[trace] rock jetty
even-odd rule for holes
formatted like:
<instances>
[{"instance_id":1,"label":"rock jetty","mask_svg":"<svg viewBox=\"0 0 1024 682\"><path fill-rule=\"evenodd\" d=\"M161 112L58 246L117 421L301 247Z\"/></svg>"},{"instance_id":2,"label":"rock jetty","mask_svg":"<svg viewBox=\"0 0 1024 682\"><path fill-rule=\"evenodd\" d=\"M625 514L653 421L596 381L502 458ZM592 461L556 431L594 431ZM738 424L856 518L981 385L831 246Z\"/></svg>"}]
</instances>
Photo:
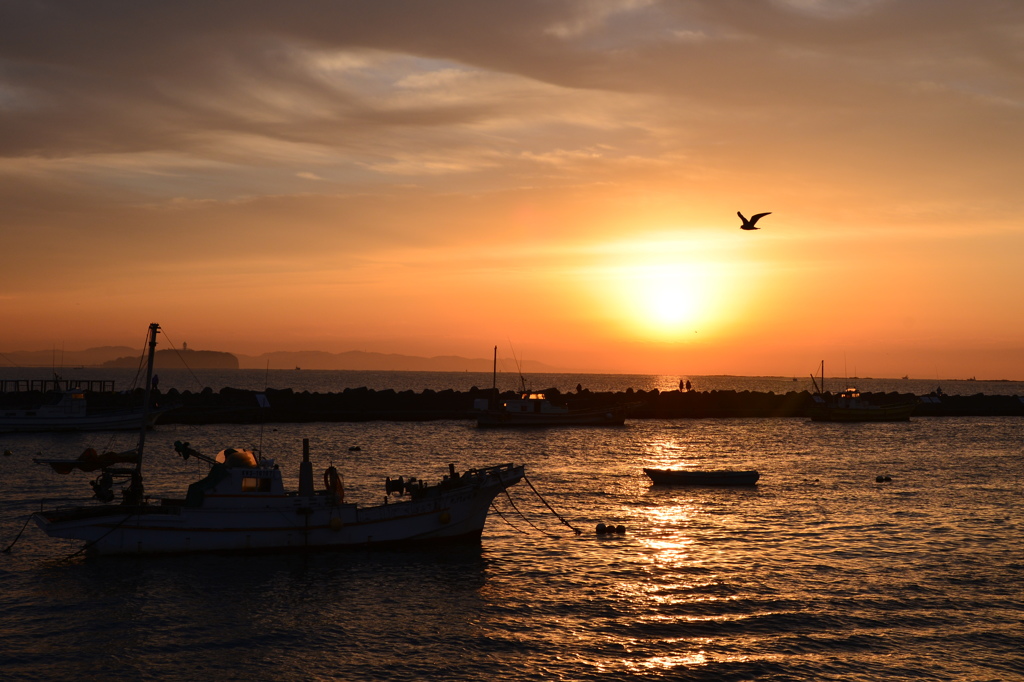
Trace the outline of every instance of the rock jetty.
<instances>
[{"instance_id":1,"label":"rock jetty","mask_svg":"<svg viewBox=\"0 0 1024 682\"><path fill-rule=\"evenodd\" d=\"M160 416L159 423L168 424L336 422L351 422L381 420L410 421L475 419L474 402L492 396L492 389L400 391L358 387L327 393L296 392L290 389L255 391L226 388L216 392L209 388L197 393L176 391L156 392L155 399L161 407L170 408ZM644 391L560 393L557 389L546 389L545 393L554 401L577 409L628 404L631 419L723 418L807 418L813 399L808 391L781 394L744 391ZM864 398L878 402L897 402L918 398L914 417L991 416L1024 416L1024 401L1020 397L977 394L972 396L947 395L918 397L911 394L865 394ZM514 392L504 392L501 399L515 398ZM261 393L269 407L261 407Z\"/></svg>"}]
</instances>

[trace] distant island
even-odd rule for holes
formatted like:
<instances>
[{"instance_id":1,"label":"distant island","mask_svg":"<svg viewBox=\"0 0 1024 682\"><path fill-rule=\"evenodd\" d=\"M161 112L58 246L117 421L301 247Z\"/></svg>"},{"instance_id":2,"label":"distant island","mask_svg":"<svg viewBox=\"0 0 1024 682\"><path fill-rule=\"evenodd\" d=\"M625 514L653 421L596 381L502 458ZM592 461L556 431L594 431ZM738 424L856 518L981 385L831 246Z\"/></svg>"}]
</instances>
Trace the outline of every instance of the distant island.
<instances>
[{"instance_id":1,"label":"distant island","mask_svg":"<svg viewBox=\"0 0 1024 682\"><path fill-rule=\"evenodd\" d=\"M240 369L238 357L230 353L215 351L184 349L183 350L164 349L156 351L154 358L154 369ZM140 362L140 356L133 356L121 357L102 363L100 367L119 368L133 368L138 366Z\"/></svg>"}]
</instances>

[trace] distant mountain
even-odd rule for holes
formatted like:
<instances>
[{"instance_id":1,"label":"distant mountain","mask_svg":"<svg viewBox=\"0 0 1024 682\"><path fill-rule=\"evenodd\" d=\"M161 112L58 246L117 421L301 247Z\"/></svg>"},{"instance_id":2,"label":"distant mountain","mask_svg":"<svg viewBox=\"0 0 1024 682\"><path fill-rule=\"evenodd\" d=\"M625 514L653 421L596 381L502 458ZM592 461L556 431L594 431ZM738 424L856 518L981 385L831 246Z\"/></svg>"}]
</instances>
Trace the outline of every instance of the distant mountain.
<instances>
[{"instance_id":1,"label":"distant mountain","mask_svg":"<svg viewBox=\"0 0 1024 682\"><path fill-rule=\"evenodd\" d=\"M58 350L5 352L0 360L0 366L63 368L82 366L100 366L107 362L124 356L134 354L137 359L140 351L128 347L120 346L103 346L80 351L66 351Z\"/></svg>"},{"instance_id":2,"label":"distant mountain","mask_svg":"<svg viewBox=\"0 0 1024 682\"><path fill-rule=\"evenodd\" d=\"M320 351L278 351L255 356L238 355L239 366L244 369L263 369L269 367L273 369L289 369L295 367L312 369L391 371L404 371L491 372L493 365L493 359L470 359L457 356L445 356L425 357L358 351L331 353ZM528 361L523 363L522 372L558 373L560 369L541 363ZM499 367L507 371L511 367L517 367L513 359L499 359Z\"/></svg>"}]
</instances>

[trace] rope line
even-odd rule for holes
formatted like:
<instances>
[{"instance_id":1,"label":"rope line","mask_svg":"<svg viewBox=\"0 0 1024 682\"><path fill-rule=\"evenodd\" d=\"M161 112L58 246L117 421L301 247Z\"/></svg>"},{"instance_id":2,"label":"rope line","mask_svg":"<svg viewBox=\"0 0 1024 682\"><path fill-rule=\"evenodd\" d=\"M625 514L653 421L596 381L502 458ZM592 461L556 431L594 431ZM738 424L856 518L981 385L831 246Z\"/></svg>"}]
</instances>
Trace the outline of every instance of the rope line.
<instances>
[{"instance_id":1,"label":"rope line","mask_svg":"<svg viewBox=\"0 0 1024 682\"><path fill-rule=\"evenodd\" d=\"M576 528L555 510L551 506L540 494L528 478L524 473L523 478L541 501L561 522L574 531L575 535L581 535L582 531Z\"/></svg>"},{"instance_id":2,"label":"rope line","mask_svg":"<svg viewBox=\"0 0 1024 682\"><path fill-rule=\"evenodd\" d=\"M522 533L528 532L518 527L509 520L496 506L492 499L491 505L491 509L507 524L516 531Z\"/></svg>"},{"instance_id":3,"label":"rope line","mask_svg":"<svg viewBox=\"0 0 1024 682\"><path fill-rule=\"evenodd\" d=\"M7 548L3 550L3 554L10 554L13 547L20 538L28 524L31 520L34 514L29 514L24 525L17 535Z\"/></svg>"},{"instance_id":4,"label":"rope line","mask_svg":"<svg viewBox=\"0 0 1024 682\"><path fill-rule=\"evenodd\" d=\"M507 488L503 484L503 490L505 493L506 497L513 508L523 520L533 528L539 532L553 538L557 538L558 536L547 532L533 524L515 504L510 495Z\"/></svg>"},{"instance_id":5,"label":"rope line","mask_svg":"<svg viewBox=\"0 0 1024 682\"><path fill-rule=\"evenodd\" d=\"M202 386L202 382L198 379L192 369L181 354L176 346L167 335L165 330L161 329L161 331L164 335L164 337L167 341L167 345L172 349L177 357L182 363L187 370L197 386ZM268 364L268 370L269 368L269 362Z\"/></svg>"},{"instance_id":6,"label":"rope line","mask_svg":"<svg viewBox=\"0 0 1024 682\"><path fill-rule=\"evenodd\" d=\"M67 561L85 552L97 544L130 519L134 517L138 513L133 511L129 513L120 521L112 527L103 535L94 541L88 543L78 550L64 558L63 561Z\"/></svg>"}]
</instances>

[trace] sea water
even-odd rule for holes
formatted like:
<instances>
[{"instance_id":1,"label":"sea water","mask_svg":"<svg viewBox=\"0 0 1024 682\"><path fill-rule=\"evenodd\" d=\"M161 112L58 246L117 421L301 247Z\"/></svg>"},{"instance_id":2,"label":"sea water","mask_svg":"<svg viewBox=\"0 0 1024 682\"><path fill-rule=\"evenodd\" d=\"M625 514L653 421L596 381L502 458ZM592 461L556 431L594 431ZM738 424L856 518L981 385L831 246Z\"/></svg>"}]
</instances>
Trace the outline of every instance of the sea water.
<instances>
[{"instance_id":1,"label":"sea water","mask_svg":"<svg viewBox=\"0 0 1024 682\"><path fill-rule=\"evenodd\" d=\"M349 501L382 503L385 475L439 479L452 461L461 469L506 462L525 463L528 479L496 500L479 546L294 555L86 558L76 542L51 539L25 520L30 512L72 497L88 497L90 473L55 474L32 457L76 457L84 448L131 447L132 434L0 434L3 492L0 501L0 540L5 548L25 529L9 553L0 554L0 669L3 679L324 680L1001 680L1024 679L1024 421L1019 418L916 418L896 424L827 424L798 419L629 420L625 426L505 430L479 429L464 421L182 426L159 426L148 434L144 473L150 495L179 495L206 471L202 462L179 460L171 445L181 439L209 455L226 446L257 448L280 464L288 487L296 487L302 438L309 438L317 473L332 463L343 473ZM652 487L644 467L758 468L762 480L749 488ZM625 525L624 534L598 535L597 523Z\"/></svg>"}]
</instances>

